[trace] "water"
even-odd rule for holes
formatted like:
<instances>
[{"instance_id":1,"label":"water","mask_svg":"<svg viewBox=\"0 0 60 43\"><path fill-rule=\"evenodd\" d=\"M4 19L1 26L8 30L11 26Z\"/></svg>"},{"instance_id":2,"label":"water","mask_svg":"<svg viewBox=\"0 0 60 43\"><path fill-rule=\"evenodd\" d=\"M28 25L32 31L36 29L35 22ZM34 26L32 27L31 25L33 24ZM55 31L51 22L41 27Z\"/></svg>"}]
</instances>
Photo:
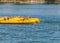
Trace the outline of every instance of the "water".
<instances>
[{"instance_id":1,"label":"water","mask_svg":"<svg viewBox=\"0 0 60 43\"><path fill-rule=\"evenodd\" d=\"M60 43L60 5L21 5L7 4L1 4L0 7L0 16L27 16L40 18L41 22L40 24L32 25L8 25L0 24L0 43Z\"/></svg>"}]
</instances>

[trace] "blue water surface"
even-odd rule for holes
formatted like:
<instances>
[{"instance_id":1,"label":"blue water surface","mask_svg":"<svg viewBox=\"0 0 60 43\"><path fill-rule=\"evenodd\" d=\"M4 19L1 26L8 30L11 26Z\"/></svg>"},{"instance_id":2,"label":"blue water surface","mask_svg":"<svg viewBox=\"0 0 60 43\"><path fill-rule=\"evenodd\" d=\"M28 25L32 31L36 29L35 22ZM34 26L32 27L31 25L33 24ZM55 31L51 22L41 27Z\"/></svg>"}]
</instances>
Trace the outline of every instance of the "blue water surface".
<instances>
[{"instance_id":1,"label":"blue water surface","mask_svg":"<svg viewBox=\"0 0 60 43\"><path fill-rule=\"evenodd\" d=\"M60 43L60 5L21 5L7 4L0 4L0 16L25 16L36 17L40 19L41 21L41 23L34 25L14 25L0 24L0 43Z\"/></svg>"}]
</instances>

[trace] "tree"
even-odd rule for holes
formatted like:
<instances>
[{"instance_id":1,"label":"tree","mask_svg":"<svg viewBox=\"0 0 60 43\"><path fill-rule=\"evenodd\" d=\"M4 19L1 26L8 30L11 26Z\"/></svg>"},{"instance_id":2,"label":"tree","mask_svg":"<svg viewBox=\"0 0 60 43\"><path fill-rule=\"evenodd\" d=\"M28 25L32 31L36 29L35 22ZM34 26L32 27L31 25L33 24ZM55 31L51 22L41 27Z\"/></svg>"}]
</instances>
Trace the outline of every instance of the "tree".
<instances>
[{"instance_id":1,"label":"tree","mask_svg":"<svg viewBox=\"0 0 60 43\"><path fill-rule=\"evenodd\" d=\"M28 1L26 0L19 0L22 1Z\"/></svg>"},{"instance_id":2,"label":"tree","mask_svg":"<svg viewBox=\"0 0 60 43\"><path fill-rule=\"evenodd\" d=\"M55 0L45 0L47 4L54 4Z\"/></svg>"}]
</instances>

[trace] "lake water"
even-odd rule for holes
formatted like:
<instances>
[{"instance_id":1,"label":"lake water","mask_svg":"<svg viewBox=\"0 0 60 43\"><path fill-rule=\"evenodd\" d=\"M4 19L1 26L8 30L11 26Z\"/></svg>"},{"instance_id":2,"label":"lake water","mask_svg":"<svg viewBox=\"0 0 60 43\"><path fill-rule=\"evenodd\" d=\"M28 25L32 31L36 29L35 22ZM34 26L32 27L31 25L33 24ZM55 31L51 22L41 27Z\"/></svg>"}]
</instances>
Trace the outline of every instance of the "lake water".
<instances>
[{"instance_id":1,"label":"lake water","mask_svg":"<svg viewBox=\"0 0 60 43\"><path fill-rule=\"evenodd\" d=\"M0 24L0 43L60 43L60 5L21 5L7 4L0 4L0 16L25 16L36 17L40 19L41 21L41 23L34 25L10 25Z\"/></svg>"}]
</instances>

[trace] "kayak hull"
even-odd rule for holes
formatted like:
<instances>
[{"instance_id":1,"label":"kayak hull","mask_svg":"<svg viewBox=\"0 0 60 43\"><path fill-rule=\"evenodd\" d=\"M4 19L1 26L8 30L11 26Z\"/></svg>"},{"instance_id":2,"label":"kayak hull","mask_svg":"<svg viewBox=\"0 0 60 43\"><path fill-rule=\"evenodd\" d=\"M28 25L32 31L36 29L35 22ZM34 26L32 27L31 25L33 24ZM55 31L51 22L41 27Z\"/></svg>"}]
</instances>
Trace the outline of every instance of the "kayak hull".
<instances>
[{"instance_id":1,"label":"kayak hull","mask_svg":"<svg viewBox=\"0 0 60 43\"><path fill-rule=\"evenodd\" d=\"M33 18L25 19L25 20L22 18L12 18L8 20L3 20L5 19L0 18L0 24L35 24L40 23L40 20L37 18Z\"/></svg>"}]
</instances>

